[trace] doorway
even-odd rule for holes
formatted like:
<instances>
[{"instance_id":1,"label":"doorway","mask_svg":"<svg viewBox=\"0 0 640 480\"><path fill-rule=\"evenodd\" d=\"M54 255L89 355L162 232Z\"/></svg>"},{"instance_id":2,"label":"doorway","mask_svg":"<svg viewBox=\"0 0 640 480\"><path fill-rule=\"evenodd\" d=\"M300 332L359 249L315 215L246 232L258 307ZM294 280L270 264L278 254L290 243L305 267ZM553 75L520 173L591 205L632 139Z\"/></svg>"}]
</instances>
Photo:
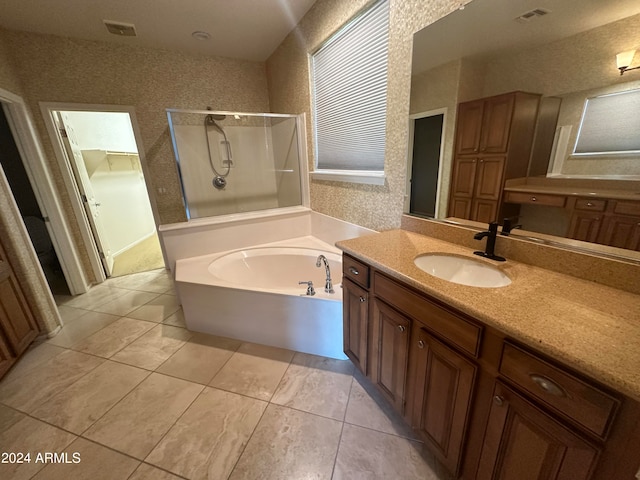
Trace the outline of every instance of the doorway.
<instances>
[{"instance_id":1,"label":"doorway","mask_svg":"<svg viewBox=\"0 0 640 480\"><path fill-rule=\"evenodd\" d=\"M0 162L15 201L28 233L51 292L55 295L70 295L70 290L48 230L46 224L47 218L43 213L40 207L12 132L4 109L0 107Z\"/></svg>"},{"instance_id":2,"label":"doorway","mask_svg":"<svg viewBox=\"0 0 640 480\"><path fill-rule=\"evenodd\" d=\"M66 181L74 206L75 212L85 236L90 239L89 248L94 272L100 281L106 277L119 276L165 267L157 234L154 212L144 177L143 166L130 111L123 111L51 105L42 105L56 153L68 176Z\"/></svg>"},{"instance_id":3,"label":"doorway","mask_svg":"<svg viewBox=\"0 0 640 480\"><path fill-rule=\"evenodd\" d=\"M445 111L426 112L413 120L413 144L411 158L409 185L409 205L408 212L415 215L436 219L439 205L439 192L441 176L441 168L443 133Z\"/></svg>"}]
</instances>

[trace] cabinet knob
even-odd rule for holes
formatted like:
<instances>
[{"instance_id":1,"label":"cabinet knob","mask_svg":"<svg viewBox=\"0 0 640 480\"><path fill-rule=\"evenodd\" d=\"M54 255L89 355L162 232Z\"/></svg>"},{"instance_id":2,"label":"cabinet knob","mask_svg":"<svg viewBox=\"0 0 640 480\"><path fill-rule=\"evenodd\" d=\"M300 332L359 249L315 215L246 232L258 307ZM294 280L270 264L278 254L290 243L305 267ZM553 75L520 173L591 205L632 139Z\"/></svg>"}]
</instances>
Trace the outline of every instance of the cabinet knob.
<instances>
[{"instance_id":1,"label":"cabinet knob","mask_svg":"<svg viewBox=\"0 0 640 480\"><path fill-rule=\"evenodd\" d=\"M537 199L535 196L533 196L529 199L534 202L538 200Z\"/></svg>"},{"instance_id":2,"label":"cabinet knob","mask_svg":"<svg viewBox=\"0 0 640 480\"><path fill-rule=\"evenodd\" d=\"M359 271L355 268L353 267L349 267L349 272L354 275L359 275Z\"/></svg>"},{"instance_id":3,"label":"cabinet knob","mask_svg":"<svg viewBox=\"0 0 640 480\"><path fill-rule=\"evenodd\" d=\"M591 202L587 202L586 206L589 207L591 207L595 205Z\"/></svg>"},{"instance_id":4,"label":"cabinet knob","mask_svg":"<svg viewBox=\"0 0 640 480\"><path fill-rule=\"evenodd\" d=\"M497 396L494 396L494 403L499 406L502 406L504 403L504 397L499 395L495 395Z\"/></svg>"},{"instance_id":5,"label":"cabinet knob","mask_svg":"<svg viewBox=\"0 0 640 480\"><path fill-rule=\"evenodd\" d=\"M360 302L363 303L367 300L362 296L360 296L359 299Z\"/></svg>"},{"instance_id":6,"label":"cabinet knob","mask_svg":"<svg viewBox=\"0 0 640 480\"><path fill-rule=\"evenodd\" d=\"M400 332L403 332L407 329L402 325L398 325L398 327L397 327Z\"/></svg>"},{"instance_id":7,"label":"cabinet knob","mask_svg":"<svg viewBox=\"0 0 640 480\"><path fill-rule=\"evenodd\" d=\"M536 374L529 374L529 376L534 383L541 389L548 394L560 397L566 397L567 395L566 391L559 385L555 382L549 378L545 376Z\"/></svg>"},{"instance_id":8,"label":"cabinet knob","mask_svg":"<svg viewBox=\"0 0 640 480\"><path fill-rule=\"evenodd\" d=\"M418 347L421 349L423 349L425 345L424 341L423 340L419 340L418 343Z\"/></svg>"}]
</instances>

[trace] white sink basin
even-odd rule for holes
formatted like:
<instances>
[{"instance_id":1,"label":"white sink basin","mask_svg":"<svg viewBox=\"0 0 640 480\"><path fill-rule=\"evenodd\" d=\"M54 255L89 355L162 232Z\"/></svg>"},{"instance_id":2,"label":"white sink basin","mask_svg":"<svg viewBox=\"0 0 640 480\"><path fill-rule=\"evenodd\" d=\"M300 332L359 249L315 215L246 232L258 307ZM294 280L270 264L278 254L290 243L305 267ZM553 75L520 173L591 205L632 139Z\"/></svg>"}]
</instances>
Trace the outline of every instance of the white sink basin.
<instances>
[{"instance_id":1,"label":"white sink basin","mask_svg":"<svg viewBox=\"0 0 640 480\"><path fill-rule=\"evenodd\" d=\"M444 254L427 254L416 257L414 260L416 266L427 273L436 277L455 283L470 286L489 288L503 287L509 285L511 282L510 278L497 268L487 264L468 258Z\"/></svg>"}]
</instances>

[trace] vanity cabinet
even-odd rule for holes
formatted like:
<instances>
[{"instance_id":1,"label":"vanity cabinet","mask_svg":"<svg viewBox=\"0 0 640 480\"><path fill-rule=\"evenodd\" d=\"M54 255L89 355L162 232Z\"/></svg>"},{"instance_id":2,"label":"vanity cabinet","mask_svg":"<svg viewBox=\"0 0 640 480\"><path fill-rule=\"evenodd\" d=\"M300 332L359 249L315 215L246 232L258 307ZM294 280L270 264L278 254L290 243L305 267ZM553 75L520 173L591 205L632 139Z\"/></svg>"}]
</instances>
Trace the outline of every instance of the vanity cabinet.
<instances>
[{"instance_id":1,"label":"vanity cabinet","mask_svg":"<svg viewBox=\"0 0 640 480\"><path fill-rule=\"evenodd\" d=\"M458 104L455 149L449 203L449 216L484 222L490 222L509 212L501 212L501 198L505 180L526 175L536 124L540 95L521 92L514 92Z\"/></svg>"},{"instance_id":2,"label":"vanity cabinet","mask_svg":"<svg viewBox=\"0 0 640 480\"><path fill-rule=\"evenodd\" d=\"M516 480L530 479L587 480L633 479L640 463L635 453L640 447L640 403L618 394L577 372L536 352L477 320L349 255L343 254L345 352L391 405L420 436L438 461L456 478Z\"/></svg>"}]
</instances>

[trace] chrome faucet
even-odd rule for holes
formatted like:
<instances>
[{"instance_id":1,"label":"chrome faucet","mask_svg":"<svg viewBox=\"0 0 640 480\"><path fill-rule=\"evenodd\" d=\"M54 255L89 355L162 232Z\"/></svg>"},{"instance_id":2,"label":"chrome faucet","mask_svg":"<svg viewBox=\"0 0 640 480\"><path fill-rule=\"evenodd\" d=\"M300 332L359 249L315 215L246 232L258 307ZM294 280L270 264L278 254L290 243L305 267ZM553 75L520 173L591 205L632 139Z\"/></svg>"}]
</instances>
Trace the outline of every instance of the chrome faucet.
<instances>
[{"instance_id":1,"label":"chrome faucet","mask_svg":"<svg viewBox=\"0 0 640 480\"><path fill-rule=\"evenodd\" d=\"M318 257L316 263L316 267L321 267L322 263L324 263L325 271L326 275L325 292L331 294L335 293L333 288L331 279L329 262L325 256L321 254Z\"/></svg>"},{"instance_id":2,"label":"chrome faucet","mask_svg":"<svg viewBox=\"0 0 640 480\"><path fill-rule=\"evenodd\" d=\"M312 281L299 281L299 285L303 285L303 284L307 285L306 295L308 296L312 296L316 294Z\"/></svg>"}]
</instances>

